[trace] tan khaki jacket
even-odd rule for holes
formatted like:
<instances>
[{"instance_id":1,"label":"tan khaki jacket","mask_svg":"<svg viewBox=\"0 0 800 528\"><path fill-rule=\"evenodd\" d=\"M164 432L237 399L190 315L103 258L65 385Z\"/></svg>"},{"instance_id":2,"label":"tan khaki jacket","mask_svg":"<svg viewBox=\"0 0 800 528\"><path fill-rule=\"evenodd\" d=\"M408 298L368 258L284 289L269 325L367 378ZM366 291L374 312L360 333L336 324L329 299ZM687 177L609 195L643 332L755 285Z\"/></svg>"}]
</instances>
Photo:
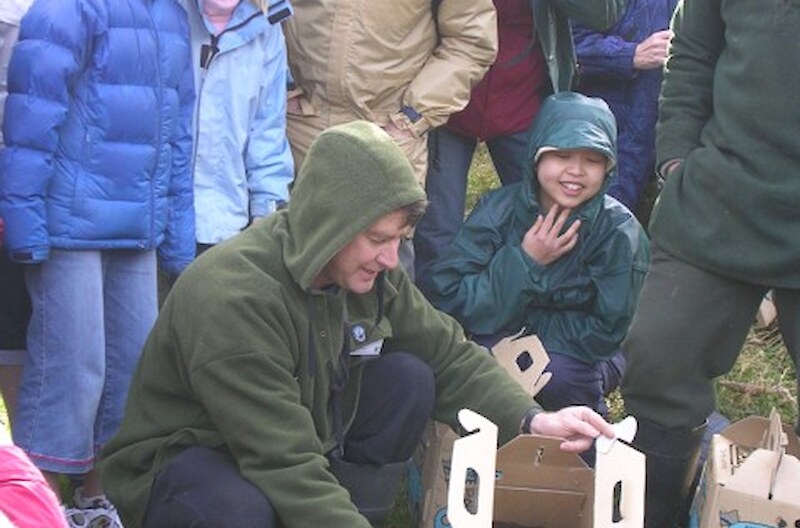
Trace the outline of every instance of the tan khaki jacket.
<instances>
[{"instance_id":1,"label":"tan khaki jacket","mask_svg":"<svg viewBox=\"0 0 800 528\"><path fill-rule=\"evenodd\" d=\"M495 58L497 46L496 14L491 0L442 0L434 12L431 0L293 0L295 14L285 25L290 67L296 86L305 93L304 113L341 112L384 125L391 121L419 136L429 129L443 124L451 114L463 108L469 100L471 87L480 80ZM400 110L404 105L412 108L422 116L414 124Z\"/></svg>"}]
</instances>

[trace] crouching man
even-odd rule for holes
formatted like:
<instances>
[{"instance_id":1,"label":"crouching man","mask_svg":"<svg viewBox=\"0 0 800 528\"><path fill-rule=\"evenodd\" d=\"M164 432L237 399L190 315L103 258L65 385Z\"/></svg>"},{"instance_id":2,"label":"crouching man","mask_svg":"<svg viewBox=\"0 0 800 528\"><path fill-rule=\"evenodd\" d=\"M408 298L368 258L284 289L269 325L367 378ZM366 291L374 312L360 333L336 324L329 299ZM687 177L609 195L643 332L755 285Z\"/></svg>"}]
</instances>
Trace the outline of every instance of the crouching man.
<instances>
[{"instance_id":1,"label":"crouching man","mask_svg":"<svg viewBox=\"0 0 800 528\"><path fill-rule=\"evenodd\" d=\"M288 209L259 222L229 242L210 250L183 274L167 300L146 345L130 393L121 430L104 452L103 475L110 498L118 507L126 527L310 527L355 528L381 522L391 508L404 463L409 459L429 418L455 425L457 410L468 407L497 422L503 442L524 430L564 437L563 450L584 451L599 434L613 435L609 425L588 408L576 407L545 414L483 349L465 339L459 324L430 305L398 266L398 247L424 211L426 200L407 159L386 133L370 123L356 122L331 128L319 136L308 155Z\"/></svg>"}]
</instances>

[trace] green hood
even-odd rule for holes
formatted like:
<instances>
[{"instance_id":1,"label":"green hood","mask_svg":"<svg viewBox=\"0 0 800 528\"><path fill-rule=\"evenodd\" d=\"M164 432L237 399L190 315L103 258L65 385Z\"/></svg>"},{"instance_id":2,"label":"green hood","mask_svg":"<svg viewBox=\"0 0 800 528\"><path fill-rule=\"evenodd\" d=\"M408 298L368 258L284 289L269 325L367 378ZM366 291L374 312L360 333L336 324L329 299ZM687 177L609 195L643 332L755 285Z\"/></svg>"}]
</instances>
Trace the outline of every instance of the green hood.
<instances>
[{"instance_id":1,"label":"green hood","mask_svg":"<svg viewBox=\"0 0 800 528\"><path fill-rule=\"evenodd\" d=\"M538 193L539 185L535 169L535 160L541 148L568 149L588 148L600 152L610 160L610 167L600 192L579 209L584 212L580 216L592 216L591 211L598 209L601 203L605 192L616 173L616 147L617 135L616 120L605 101L599 98L593 98L572 92L559 92L546 98L535 120L531 130L525 176L530 185L524 186L525 202L538 208Z\"/></svg>"},{"instance_id":2,"label":"green hood","mask_svg":"<svg viewBox=\"0 0 800 528\"><path fill-rule=\"evenodd\" d=\"M294 279L303 289L308 290L324 266L352 239L386 214L417 201L425 199L425 193L417 182L409 161L392 139L376 125L362 120L333 127L321 133L311 147L294 186L288 211L288 226L291 237L285 255L285 263Z\"/></svg>"}]
</instances>

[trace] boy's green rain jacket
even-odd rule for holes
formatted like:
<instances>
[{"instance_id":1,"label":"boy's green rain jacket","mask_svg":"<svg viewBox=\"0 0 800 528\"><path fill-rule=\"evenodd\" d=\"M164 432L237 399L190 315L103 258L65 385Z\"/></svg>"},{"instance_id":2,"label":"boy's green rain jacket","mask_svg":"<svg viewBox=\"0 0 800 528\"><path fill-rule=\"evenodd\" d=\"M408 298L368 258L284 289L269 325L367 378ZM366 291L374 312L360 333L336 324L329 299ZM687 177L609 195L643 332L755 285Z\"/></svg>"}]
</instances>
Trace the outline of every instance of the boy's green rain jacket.
<instances>
[{"instance_id":1,"label":"boy's green rain jacket","mask_svg":"<svg viewBox=\"0 0 800 528\"><path fill-rule=\"evenodd\" d=\"M532 128L528 158L530 170L523 181L490 192L480 200L447 252L434 267L428 287L433 304L455 317L472 333L484 335L515 333L524 328L527 333L538 335L547 351L569 355L587 362L595 362L610 357L618 348L627 331L649 262L649 241L633 214L604 192L616 172L612 166L600 192L572 213L567 225L579 217L582 223L576 247L553 263L543 266L532 260L521 247L522 238L540 214L547 214L540 208L538 197L539 186L533 165L535 154L543 147L562 149L588 148L601 152L613 163L616 159L616 125L613 115L603 101L564 91L547 98Z\"/></svg>"}]
</instances>

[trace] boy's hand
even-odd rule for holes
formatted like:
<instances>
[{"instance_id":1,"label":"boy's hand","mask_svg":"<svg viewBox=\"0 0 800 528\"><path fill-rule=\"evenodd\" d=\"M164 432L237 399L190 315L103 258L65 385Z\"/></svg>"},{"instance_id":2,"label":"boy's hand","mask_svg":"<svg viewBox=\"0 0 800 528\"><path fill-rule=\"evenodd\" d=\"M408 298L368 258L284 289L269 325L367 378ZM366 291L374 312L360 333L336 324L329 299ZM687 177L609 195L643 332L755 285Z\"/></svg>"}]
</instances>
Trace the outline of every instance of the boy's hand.
<instances>
[{"instance_id":1,"label":"boy's hand","mask_svg":"<svg viewBox=\"0 0 800 528\"><path fill-rule=\"evenodd\" d=\"M559 209L559 205L553 205L545 217L539 215L534 224L524 235L521 245L523 250L536 262L541 265L547 265L553 262L574 248L578 240L578 230L581 224L580 220L575 220L564 233L560 234L571 211L570 209Z\"/></svg>"}]
</instances>

